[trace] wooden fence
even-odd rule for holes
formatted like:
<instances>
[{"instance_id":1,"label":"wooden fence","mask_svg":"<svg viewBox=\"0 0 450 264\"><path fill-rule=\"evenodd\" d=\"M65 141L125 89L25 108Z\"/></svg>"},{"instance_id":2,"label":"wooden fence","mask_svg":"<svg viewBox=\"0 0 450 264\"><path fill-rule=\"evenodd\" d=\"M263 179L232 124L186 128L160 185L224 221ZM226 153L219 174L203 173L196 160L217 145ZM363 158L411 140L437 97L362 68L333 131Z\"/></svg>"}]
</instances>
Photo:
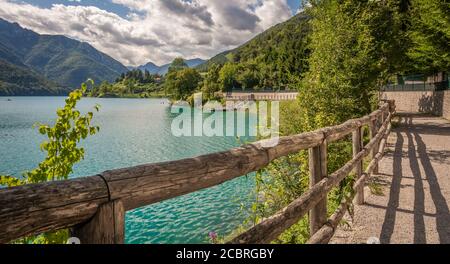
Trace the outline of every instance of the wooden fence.
<instances>
[{"instance_id":1,"label":"wooden fence","mask_svg":"<svg viewBox=\"0 0 450 264\"><path fill-rule=\"evenodd\" d=\"M275 159L304 150L309 148L310 189L286 207L271 217L262 221L228 243L267 243L273 241L285 230L297 222L310 211L311 238L308 243L327 243L333 235L336 228L356 194L356 203L364 203L363 184L372 172L376 172L378 163L383 154L386 141L391 129L391 119L395 110L394 102L385 102L378 110L367 116L346 122L340 125L302 134L280 138L277 146L269 147L261 141L223 152L186 159L108 171L98 175L62 181L28 185L11 188L0 189L0 243L6 243L25 236L68 228L85 244L112 244L124 242L125 211L137 208L217 185L243 175L262 169ZM340 169L328 175L327 168L327 145L344 137L353 133L353 159ZM347 196L334 214L327 220L326 199L327 193L349 175L353 170L358 177L353 187L355 192ZM365 126L369 126L371 141L363 147L362 132ZM371 162L363 172L363 159L371 154Z\"/></svg>"}]
</instances>

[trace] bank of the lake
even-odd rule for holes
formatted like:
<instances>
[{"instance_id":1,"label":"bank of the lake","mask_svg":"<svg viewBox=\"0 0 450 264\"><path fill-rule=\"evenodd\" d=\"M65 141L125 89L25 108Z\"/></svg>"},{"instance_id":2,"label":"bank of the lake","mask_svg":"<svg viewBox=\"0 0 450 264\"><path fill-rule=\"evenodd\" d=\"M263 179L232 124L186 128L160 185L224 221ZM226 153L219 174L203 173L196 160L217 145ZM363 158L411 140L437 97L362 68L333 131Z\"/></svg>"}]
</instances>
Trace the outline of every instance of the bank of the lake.
<instances>
[{"instance_id":1,"label":"bank of the lake","mask_svg":"<svg viewBox=\"0 0 450 264\"><path fill-rule=\"evenodd\" d=\"M123 99L83 98L78 107L84 112L89 110L96 104L101 105L101 111L94 116L94 123L100 126L100 133L88 139L83 144L86 150L85 160L76 165L73 177L79 177L93 175L106 170L150 163L181 159L229 149L240 144L235 137L174 137L171 132L171 122L177 116L171 113L167 99ZM206 243L208 232L213 231L223 235L235 229L245 219L245 211L240 208L247 208L252 200L253 180L252 176L245 176L212 188L128 212L126 218L126 243ZM64 105L64 97L0 97L0 173L19 176L23 171L34 168L44 157L38 145L44 138L32 127L35 122L52 122L57 108ZM242 138L241 141L250 141L252 138Z\"/></svg>"}]
</instances>

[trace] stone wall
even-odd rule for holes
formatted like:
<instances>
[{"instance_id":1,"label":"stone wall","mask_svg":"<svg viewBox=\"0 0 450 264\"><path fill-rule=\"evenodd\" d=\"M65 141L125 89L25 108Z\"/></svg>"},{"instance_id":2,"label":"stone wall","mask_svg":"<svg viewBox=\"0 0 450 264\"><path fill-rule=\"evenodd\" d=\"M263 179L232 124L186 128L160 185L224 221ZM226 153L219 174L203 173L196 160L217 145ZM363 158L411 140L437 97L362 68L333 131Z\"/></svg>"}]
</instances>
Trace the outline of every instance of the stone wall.
<instances>
[{"instance_id":1,"label":"stone wall","mask_svg":"<svg viewBox=\"0 0 450 264\"><path fill-rule=\"evenodd\" d=\"M382 99L395 100L397 112L422 113L430 113L438 116L442 116L450 120L450 91L439 91L435 92L431 91L411 91L389 92L382 92L381 97Z\"/></svg>"}]
</instances>

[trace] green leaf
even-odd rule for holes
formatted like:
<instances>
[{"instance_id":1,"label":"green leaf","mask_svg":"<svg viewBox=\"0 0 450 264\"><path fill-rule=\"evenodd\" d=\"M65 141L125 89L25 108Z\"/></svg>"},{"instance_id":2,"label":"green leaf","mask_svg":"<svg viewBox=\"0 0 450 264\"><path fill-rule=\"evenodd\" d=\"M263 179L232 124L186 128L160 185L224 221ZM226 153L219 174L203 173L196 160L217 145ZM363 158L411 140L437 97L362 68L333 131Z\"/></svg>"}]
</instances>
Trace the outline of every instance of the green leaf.
<instances>
[{"instance_id":1,"label":"green leaf","mask_svg":"<svg viewBox=\"0 0 450 264\"><path fill-rule=\"evenodd\" d=\"M38 183L48 181L68 179L69 175L73 172L73 166L84 158L85 151L84 148L78 146L81 140L99 131L99 127L90 127L89 125L94 115L91 111L82 116L80 111L76 109L77 102L81 99L87 88L87 84L83 83L80 89L72 91L66 99L66 103L64 107L56 110L57 119L53 126L37 123L34 127L38 126L38 132L43 135L47 135L47 140L43 141L39 146L41 150L48 154L43 161L39 163L38 167L23 174L23 179L19 179L11 176L0 176L0 185L11 187L32 183ZM59 230L61 231L46 233L38 236L28 237L16 242L37 243L64 243L67 239L68 234L67 230ZM97 104L94 108L98 111L99 107Z\"/></svg>"}]
</instances>

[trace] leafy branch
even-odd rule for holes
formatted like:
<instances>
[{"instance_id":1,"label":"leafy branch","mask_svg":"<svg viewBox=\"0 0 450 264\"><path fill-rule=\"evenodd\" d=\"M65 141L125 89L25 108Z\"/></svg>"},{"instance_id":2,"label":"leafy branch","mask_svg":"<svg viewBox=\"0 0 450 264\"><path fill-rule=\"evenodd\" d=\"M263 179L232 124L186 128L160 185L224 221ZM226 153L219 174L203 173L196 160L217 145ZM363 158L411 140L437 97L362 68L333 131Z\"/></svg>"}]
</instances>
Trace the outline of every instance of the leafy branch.
<instances>
[{"instance_id":1,"label":"leafy branch","mask_svg":"<svg viewBox=\"0 0 450 264\"><path fill-rule=\"evenodd\" d=\"M84 159L85 152L84 148L79 146L80 142L89 136L98 133L100 129L98 126L92 126L93 112L89 112L83 115L76 108L77 104L87 91L87 84L83 83L80 89L72 91L65 100L65 106L56 110L57 118L53 126L46 124L37 124L39 133L48 137L40 145L40 149L47 154L46 158L34 169L23 174L21 178L13 177L15 176L0 175L0 185L10 187L43 182L68 179L69 175L73 172L73 166L77 163ZM62 230L51 233L47 233L37 237L29 237L15 242L30 243L64 243L68 234L67 230ZM97 113L99 110L99 104L94 107ZM87 81L93 85L93 80Z\"/></svg>"}]
</instances>

